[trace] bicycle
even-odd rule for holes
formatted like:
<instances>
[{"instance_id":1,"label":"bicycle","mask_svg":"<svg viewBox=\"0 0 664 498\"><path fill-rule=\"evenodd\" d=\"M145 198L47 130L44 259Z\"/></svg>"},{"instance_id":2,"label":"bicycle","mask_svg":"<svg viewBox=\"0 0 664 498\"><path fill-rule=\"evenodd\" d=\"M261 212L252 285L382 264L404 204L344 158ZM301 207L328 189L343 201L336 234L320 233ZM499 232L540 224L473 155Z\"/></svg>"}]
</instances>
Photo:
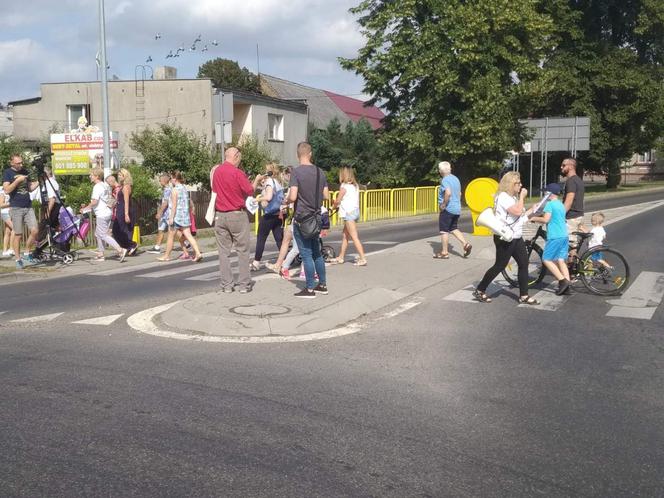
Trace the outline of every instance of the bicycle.
<instances>
[{"instance_id":1,"label":"bicycle","mask_svg":"<svg viewBox=\"0 0 664 498\"><path fill-rule=\"evenodd\" d=\"M571 280L579 279L591 293L598 295L620 295L628 285L630 276L630 270L626 259L619 251L604 245L588 248L583 253L580 248L593 234L585 232L573 232L578 241L576 254L567 262ZM532 238L525 241L528 255L528 287L532 287L540 283L544 278L547 272L542 260L543 248L536 242L540 237L546 242L546 231L541 224ZM502 273L503 277L514 287L518 287L518 268L516 262L512 257ZM570 248L574 247L570 243Z\"/></svg>"}]
</instances>

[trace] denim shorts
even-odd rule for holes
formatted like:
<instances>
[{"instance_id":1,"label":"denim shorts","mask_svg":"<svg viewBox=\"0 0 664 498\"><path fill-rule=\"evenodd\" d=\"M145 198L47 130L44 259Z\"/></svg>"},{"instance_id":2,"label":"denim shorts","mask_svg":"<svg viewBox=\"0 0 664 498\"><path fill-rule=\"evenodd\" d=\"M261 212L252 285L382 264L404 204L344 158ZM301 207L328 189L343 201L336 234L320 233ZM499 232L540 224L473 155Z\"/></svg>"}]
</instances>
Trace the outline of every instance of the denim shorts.
<instances>
[{"instance_id":1,"label":"denim shorts","mask_svg":"<svg viewBox=\"0 0 664 498\"><path fill-rule=\"evenodd\" d=\"M542 261L547 261L566 260L568 257L569 245L569 241L567 237L551 239L546 241L542 257Z\"/></svg>"},{"instance_id":2,"label":"denim shorts","mask_svg":"<svg viewBox=\"0 0 664 498\"><path fill-rule=\"evenodd\" d=\"M7 212L3 212L1 213L1 217L2 221L6 223L8 221L10 221L10 215L8 211Z\"/></svg>"},{"instance_id":3,"label":"denim shorts","mask_svg":"<svg viewBox=\"0 0 664 498\"><path fill-rule=\"evenodd\" d=\"M354 222L358 220L360 216L360 212L359 209L355 209L349 212L346 212L342 219L345 221L350 221Z\"/></svg>"},{"instance_id":4,"label":"denim shorts","mask_svg":"<svg viewBox=\"0 0 664 498\"><path fill-rule=\"evenodd\" d=\"M163 218L159 220L158 225L158 231L162 231L164 232L168 230L168 220Z\"/></svg>"}]
</instances>

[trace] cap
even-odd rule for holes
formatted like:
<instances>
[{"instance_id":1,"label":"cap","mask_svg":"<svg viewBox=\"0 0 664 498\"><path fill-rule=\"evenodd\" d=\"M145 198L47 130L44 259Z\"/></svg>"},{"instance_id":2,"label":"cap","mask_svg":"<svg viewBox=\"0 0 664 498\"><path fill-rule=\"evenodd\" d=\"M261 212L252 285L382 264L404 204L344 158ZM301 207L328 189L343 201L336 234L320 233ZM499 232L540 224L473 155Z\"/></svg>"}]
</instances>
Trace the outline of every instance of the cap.
<instances>
[{"instance_id":1,"label":"cap","mask_svg":"<svg viewBox=\"0 0 664 498\"><path fill-rule=\"evenodd\" d=\"M560 194L561 190L561 188L560 184L556 183L551 183L546 186L544 190L551 193L552 194L556 195Z\"/></svg>"}]
</instances>

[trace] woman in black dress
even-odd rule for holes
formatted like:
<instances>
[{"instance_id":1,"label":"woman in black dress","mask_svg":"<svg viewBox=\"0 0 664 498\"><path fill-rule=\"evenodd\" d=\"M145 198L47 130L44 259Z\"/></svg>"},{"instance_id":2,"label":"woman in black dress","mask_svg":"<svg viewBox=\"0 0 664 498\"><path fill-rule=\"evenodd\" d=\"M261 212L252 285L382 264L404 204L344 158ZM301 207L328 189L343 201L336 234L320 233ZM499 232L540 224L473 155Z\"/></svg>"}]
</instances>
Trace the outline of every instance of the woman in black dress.
<instances>
[{"instance_id":1,"label":"woman in black dress","mask_svg":"<svg viewBox=\"0 0 664 498\"><path fill-rule=\"evenodd\" d=\"M113 237L121 247L128 250L128 255L133 255L136 251L137 245L132 239L136 215L134 206L132 206L131 198L133 181L130 173L126 168L121 168L118 174L118 178L121 188L117 195L116 214L116 218L112 229Z\"/></svg>"}]
</instances>

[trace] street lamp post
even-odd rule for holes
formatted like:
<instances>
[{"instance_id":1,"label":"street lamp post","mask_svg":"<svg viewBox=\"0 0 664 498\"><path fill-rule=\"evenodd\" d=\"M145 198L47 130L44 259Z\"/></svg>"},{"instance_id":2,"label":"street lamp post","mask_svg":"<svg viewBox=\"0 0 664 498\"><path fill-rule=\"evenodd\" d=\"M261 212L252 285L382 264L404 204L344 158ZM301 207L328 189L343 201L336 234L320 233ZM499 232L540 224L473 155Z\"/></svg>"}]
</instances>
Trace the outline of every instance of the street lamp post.
<instances>
[{"instance_id":1,"label":"street lamp post","mask_svg":"<svg viewBox=\"0 0 664 498\"><path fill-rule=\"evenodd\" d=\"M107 70L106 47L105 25L104 0L99 0L100 46L101 86L102 108L102 129L103 137L104 177L110 176L112 160L110 150L110 128L108 102L108 89Z\"/></svg>"}]
</instances>

